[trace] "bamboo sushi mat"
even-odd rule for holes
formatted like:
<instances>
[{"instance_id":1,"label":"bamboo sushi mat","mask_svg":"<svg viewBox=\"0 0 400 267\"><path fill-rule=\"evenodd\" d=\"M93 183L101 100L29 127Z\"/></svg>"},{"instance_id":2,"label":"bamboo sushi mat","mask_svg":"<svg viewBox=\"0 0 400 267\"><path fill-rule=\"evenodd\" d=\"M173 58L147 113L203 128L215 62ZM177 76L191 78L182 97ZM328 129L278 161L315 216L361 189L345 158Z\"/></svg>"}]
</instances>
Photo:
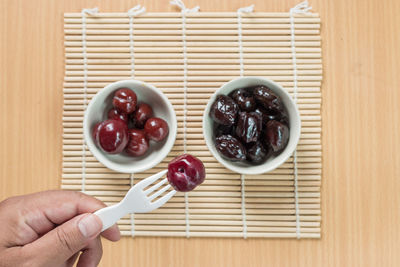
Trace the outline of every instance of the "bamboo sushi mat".
<instances>
[{"instance_id":1,"label":"bamboo sushi mat","mask_svg":"<svg viewBox=\"0 0 400 267\"><path fill-rule=\"evenodd\" d=\"M170 160L183 152L186 143L187 152L198 157L205 163L207 173L206 182L188 194L178 193L160 209L147 214L136 214L125 217L118 222L122 234L128 236L236 237L319 238L321 221L320 193L322 164L321 157L321 87L322 75L320 21L319 15L314 13L252 13L240 12L224 13L192 12L179 13L98 13L92 14L64 13L66 63L65 70L63 121L63 160L62 189L81 191L96 197L110 205L120 201L130 187L142 179L165 168ZM227 169L217 162L208 150L202 135L202 115L209 97L224 83L241 75L246 76L263 76L280 83L297 101L302 121L302 134L297 150L291 158L277 169L267 174L242 176ZM95 159L83 142L82 124L85 107L92 97L108 83L131 78L141 80L152 84L161 89L173 104L177 115L179 129L175 145L166 159L156 167L143 173L127 174L112 172Z\"/></svg>"}]
</instances>

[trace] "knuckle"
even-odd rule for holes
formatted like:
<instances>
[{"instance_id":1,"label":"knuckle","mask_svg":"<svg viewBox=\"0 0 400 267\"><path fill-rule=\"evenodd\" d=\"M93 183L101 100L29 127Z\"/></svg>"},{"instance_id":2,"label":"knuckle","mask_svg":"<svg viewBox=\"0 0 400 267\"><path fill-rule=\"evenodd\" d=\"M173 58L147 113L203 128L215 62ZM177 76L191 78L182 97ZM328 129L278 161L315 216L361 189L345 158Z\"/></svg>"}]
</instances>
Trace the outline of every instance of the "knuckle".
<instances>
[{"instance_id":1,"label":"knuckle","mask_svg":"<svg viewBox=\"0 0 400 267\"><path fill-rule=\"evenodd\" d=\"M62 249L64 249L68 251L68 252L72 254L75 253L74 248L71 246L70 241L70 237L68 233L62 228L57 228L56 232L57 240Z\"/></svg>"},{"instance_id":2,"label":"knuckle","mask_svg":"<svg viewBox=\"0 0 400 267\"><path fill-rule=\"evenodd\" d=\"M21 197L17 196L13 196L8 198L7 198L4 200L0 202L0 209L5 207L9 207L10 205L14 205L18 203L21 199Z\"/></svg>"},{"instance_id":3,"label":"knuckle","mask_svg":"<svg viewBox=\"0 0 400 267\"><path fill-rule=\"evenodd\" d=\"M16 245L23 245L33 241L37 239L38 238L38 234L34 231L31 229L26 227L23 220L19 219L15 219L17 220L13 220L13 225L14 225L10 231L14 237L14 242L15 240Z\"/></svg>"}]
</instances>

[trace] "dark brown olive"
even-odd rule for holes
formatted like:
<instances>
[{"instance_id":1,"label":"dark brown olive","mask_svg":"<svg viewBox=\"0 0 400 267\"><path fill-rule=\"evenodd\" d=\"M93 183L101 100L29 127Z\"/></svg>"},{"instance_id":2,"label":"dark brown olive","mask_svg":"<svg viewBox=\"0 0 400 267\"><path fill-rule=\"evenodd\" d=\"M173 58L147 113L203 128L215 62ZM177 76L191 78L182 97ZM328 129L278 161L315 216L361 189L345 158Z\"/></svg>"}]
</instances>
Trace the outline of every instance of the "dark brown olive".
<instances>
[{"instance_id":1,"label":"dark brown olive","mask_svg":"<svg viewBox=\"0 0 400 267\"><path fill-rule=\"evenodd\" d=\"M248 147L247 152L247 158L251 163L255 164L259 164L263 162L267 159L268 154L266 149L264 147L260 142L255 142L257 143L253 143Z\"/></svg>"},{"instance_id":2,"label":"dark brown olive","mask_svg":"<svg viewBox=\"0 0 400 267\"><path fill-rule=\"evenodd\" d=\"M235 90L228 95L232 97L232 98L238 105L241 110L244 111L250 112L255 110L256 106L256 102L253 96L249 90L243 89L237 89Z\"/></svg>"},{"instance_id":3,"label":"dark brown olive","mask_svg":"<svg viewBox=\"0 0 400 267\"><path fill-rule=\"evenodd\" d=\"M286 146L288 142L289 138L289 128L284 124L278 121L272 120L267 123L265 133L263 137L264 145L264 146L268 147L269 145L275 154L281 152Z\"/></svg>"},{"instance_id":4,"label":"dark brown olive","mask_svg":"<svg viewBox=\"0 0 400 267\"><path fill-rule=\"evenodd\" d=\"M280 112L276 112L272 111L273 112L267 112L266 117L269 120L267 121L275 120L280 121L281 117L281 113Z\"/></svg>"},{"instance_id":5,"label":"dark brown olive","mask_svg":"<svg viewBox=\"0 0 400 267\"><path fill-rule=\"evenodd\" d=\"M266 124L271 120L275 120L279 121L288 126L289 126L289 120L286 112L284 108L282 111L271 110L267 110L260 106L256 108L254 112L258 113L262 115L263 124L264 128Z\"/></svg>"},{"instance_id":6,"label":"dark brown olive","mask_svg":"<svg viewBox=\"0 0 400 267\"><path fill-rule=\"evenodd\" d=\"M269 120L269 118L267 114L267 111L262 107L258 106L255 110L254 112L255 112L261 115L262 117L262 122L263 126L265 126Z\"/></svg>"},{"instance_id":7,"label":"dark brown olive","mask_svg":"<svg viewBox=\"0 0 400 267\"><path fill-rule=\"evenodd\" d=\"M280 111L283 109L283 105L280 99L272 90L265 86L261 85L254 88L253 91L254 96L258 104L263 106L265 109L270 110L275 110Z\"/></svg>"},{"instance_id":8,"label":"dark brown olive","mask_svg":"<svg viewBox=\"0 0 400 267\"><path fill-rule=\"evenodd\" d=\"M281 122L290 128L289 119L289 118L286 108L284 107L280 114L281 116L279 121Z\"/></svg>"},{"instance_id":9,"label":"dark brown olive","mask_svg":"<svg viewBox=\"0 0 400 267\"><path fill-rule=\"evenodd\" d=\"M262 128L262 117L263 116L258 113L254 112L240 112L239 115L238 122L236 128L236 134L237 136L242 142L247 143L254 142L258 141Z\"/></svg>"},{"instance_id":10,"label":"dark brown olive","mask_svg":"<svg viewBox=\"0 0 400 267\"><path fill-rule=\"evenodd\" d=\"M231 161L244 161L246 158L246 150L244 146L240 143L240 141L231 135L224 135L217 137L215 140L215 146L217 150L222 157Z\"/></svg>"},{"instance_id":11,"label":"dark brown olive","mask_svg":"<svg viewBox=\"0 0 400 267\"><path fill-rule=\"evenodd\" d=\"M234 124L236 122L237 114L239 110L239 109L238 105L234 102L234 100L228 96L224 95L218 95L212 105L210 111L210 115L213 120L219 124L230 126Z\"/></svg>"},{"instance_id":12,"label":"dark brown olive","mask_svg":"<svg viewBox=\"0 0 400 267\"><path fill-rule=\"evenodd\" d=\"M234 127L233 126L229 126L218 124L214 122L213 133L214 133L214 137L218 137L222 135L226 135L228 134L232 135Z\"/></svg>"}]
</instances>

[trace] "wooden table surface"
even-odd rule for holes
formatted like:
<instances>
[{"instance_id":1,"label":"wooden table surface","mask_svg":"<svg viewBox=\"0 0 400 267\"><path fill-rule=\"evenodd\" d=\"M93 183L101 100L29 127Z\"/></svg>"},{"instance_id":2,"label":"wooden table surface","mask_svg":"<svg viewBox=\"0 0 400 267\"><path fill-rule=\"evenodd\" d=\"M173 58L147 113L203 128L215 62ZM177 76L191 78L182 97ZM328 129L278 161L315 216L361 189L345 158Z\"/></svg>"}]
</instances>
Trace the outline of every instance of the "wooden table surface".
<instances>
[{"instance_id":1,"label":"wooden table surface","mask_svg":"<svg viewBox=\"0 0 400 267\"><path fill-rule=\"evenodd\" d=\"M324 77L323 86L323 170L322 193L322 238L318 240L253 239L147 238L124 238L117 243L105 242L102 266L175 266L400 266L400 126L400 51L399 46L400 0L339 0L335 1L311 0L310 5L321 15L322 29ZM62 86L64 71L63 25L63 12L80 12L81 8L98 6L101 11L124 12L135 5L138 1L114 0L101 1L83 0L0 0L0 199L14 195L59 188L61 172L62 126ZM199 3L202 11L234 11L240 7L256 3L256 11L282 12L297 4L298 0L196 0L185 1L189 8ZM165 0L149 0L139 2L146 6L148 11L177 11Z\"/></svg>"}]
</instances>

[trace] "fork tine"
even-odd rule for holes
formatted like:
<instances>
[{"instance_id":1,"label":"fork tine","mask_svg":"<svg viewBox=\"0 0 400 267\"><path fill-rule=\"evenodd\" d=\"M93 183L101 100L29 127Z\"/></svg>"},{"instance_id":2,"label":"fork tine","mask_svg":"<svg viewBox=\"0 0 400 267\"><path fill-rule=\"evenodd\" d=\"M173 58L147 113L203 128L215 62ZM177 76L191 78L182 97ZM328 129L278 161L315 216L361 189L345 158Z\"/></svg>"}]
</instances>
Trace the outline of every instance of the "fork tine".
<instances>
[{"instance_id":1,"label":"fork tine","mask_svg":"<svg viewBox=\"0 0 400 267\"><path fill-rule=\"evenodd\" d=\"M149 197L150 202L151 201L156 198L163 193L168 190L171 186L170 184L167 185L163 187L163 188L159 190Z\"/></svg>"},{"instance_id":2,"label":"fork tine","mask_svg":"<svg viewBox=\"0 0 400 267\"><path fill-rule=\"evenodd\" d=\"M151 204L151 207L154 209L156 209L160 207L166 203L176 192L177 191L173 190L170 192L169 193L158 200Z\"/></svg>"},{"instance_id":3,"label":"fork tine","mask_svg":"<svg viewBox=\"0 0 400 267\"><path fill-rule=\"evenodd\" d=\"M158 183L154 185L148 189L143 192L147 195L148 195L152 192L160 187L169 180L166 179L168 178L164 178L163 180Z\"/></svg>"},{"instance_id":4,"label":"fork tine","mask_svg":"<svg viewBox=\"0 0 400 267\"><path fill-rule=\"evenodd\" d=\"M148 177L140 182L135 186L136 188L143 189L154 182L167 173L167 170L164 170L160 172L153 175L149 177Z\"/></svg>"}]
</instances>

